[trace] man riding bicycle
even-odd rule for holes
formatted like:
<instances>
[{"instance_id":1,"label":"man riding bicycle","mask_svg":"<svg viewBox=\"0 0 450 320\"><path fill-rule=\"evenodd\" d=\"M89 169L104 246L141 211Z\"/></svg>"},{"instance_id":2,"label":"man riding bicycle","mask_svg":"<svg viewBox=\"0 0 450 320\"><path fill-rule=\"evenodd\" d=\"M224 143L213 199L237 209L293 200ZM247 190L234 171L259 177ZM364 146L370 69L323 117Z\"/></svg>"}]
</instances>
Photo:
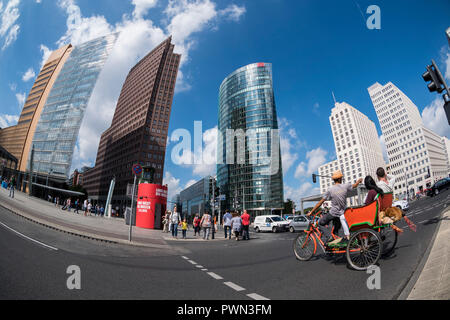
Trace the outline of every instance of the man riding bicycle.
<instances>
[{"instance_id":1,"label":"man riding bicycle","mask_svg":"<svg viewBox=\"0 0 450 320\"><path fill-rule=\"evenodd\" d=\"M332 221L338 224L340 222L344 229L345 239L341 239L341 244L345 244L346 241L348 241L350 233L344 215L347 206L346 203L347 195L351 190L356 188L364 180L360 179L354 184L349 183L347 184L342 184L343 174L339 171L335 171L331 177L335 184L325 193L323 197L307 215L310 216L326 201L331 201L331 208L328 213L323 214L319 221L319 228L322 234L326 236L325 243L328 243L332 238L331 231L326 226Z\"/></svg>"}]
</instances>

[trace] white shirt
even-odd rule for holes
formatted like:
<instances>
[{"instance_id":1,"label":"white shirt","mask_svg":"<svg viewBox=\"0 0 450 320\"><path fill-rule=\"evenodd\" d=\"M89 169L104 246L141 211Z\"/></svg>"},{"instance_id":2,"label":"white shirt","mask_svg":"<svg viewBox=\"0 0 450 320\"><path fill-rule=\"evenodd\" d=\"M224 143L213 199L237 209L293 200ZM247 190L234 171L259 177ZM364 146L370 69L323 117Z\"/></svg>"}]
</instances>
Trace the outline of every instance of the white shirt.
<instances>
[{"instance_id":1,"label":"white shirt","mask_svg":"<svg viewBox=\"0 0 450 320\"><path fill-rule=\"evenodd\" d=\"M395 176L389 175L387 175L386 178L388 182L388 183L382 180L377 181L377 186L382 189L384 193L391 193L394 191L394 187L396 180Z\"/></svg>"}]
</instances>

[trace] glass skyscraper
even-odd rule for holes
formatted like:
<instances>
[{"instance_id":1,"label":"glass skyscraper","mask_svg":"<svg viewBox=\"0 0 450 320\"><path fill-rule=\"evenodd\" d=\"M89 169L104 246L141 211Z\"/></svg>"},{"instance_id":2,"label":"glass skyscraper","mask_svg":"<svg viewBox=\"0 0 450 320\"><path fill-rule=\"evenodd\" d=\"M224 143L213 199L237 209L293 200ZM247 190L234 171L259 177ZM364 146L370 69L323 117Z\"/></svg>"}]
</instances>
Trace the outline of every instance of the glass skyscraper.
<instances>
[{"instance_id":1,"label":"glass skyscraper","mask_svg":"<svg viewBox=\"0 0 450 320\"><path fill-rule=\"evenodd\" d=\"M275 213L280 213L283 207L283 182L277 117L272 78L272 65L267 63L254 63L236 70L225 79L220 86L219 98L217 184L226 199L222 204L222 208L241 210L245 209L253 216Z\"/></svg>"},{"instance_id":2,"label":"glass skyscraper","mask_svg":"<svg viewBox=\"0 0 450 320\"><path fill-rule=\"evenodd\" d=\"M74 47L68 59L55 82L41 114L33 139L34 150L33 171L63 178L69 177L73 153L82 121L90 98L100 73L118 37L117 33L101 37Z\"/></svg>"}]
</instances>

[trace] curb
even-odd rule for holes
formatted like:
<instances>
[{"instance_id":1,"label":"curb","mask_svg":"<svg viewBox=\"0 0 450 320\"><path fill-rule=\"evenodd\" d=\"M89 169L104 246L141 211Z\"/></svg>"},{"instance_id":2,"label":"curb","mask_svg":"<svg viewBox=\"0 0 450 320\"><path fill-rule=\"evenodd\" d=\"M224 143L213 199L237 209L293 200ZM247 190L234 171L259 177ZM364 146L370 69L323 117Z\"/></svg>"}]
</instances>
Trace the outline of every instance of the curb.
<instances>
[{"instance_id":1,"label":"curb","mask_svg":"<svg viewBox=\"0 0 450 320\"><path fill-rule=\"evenodd\" d=\"M160 249L168 248L170 245L164 245L148 244L140 242L130 242L126 240L108 237L102 236L97 235L66 227L64 227L36 217L26 213L21 210L9 206L2 203L0 206L14 214L22 218L31 222L45 227L50 229L68 234L90 240L113 244L121 244L131 246L151 248Z\"/></svg>"},{"instance_id":2,"label":"curb","mask_svg":"<svg viewBox=\"0 0 450 320\"><path fill-rule=\"evenodd\" d=\"M440 219L433 236L422 258L415 268L415 270L407 280L400 291L397 295L393 297L393 300L407 300L414 287L418 280L422 272L424 267L428 260L428 258L434 246L435 241L439 232L442 220L441 220L445 213L450 210L450 206L446 206L441 212L439 219Z\"/></svg>"}]
</instances>

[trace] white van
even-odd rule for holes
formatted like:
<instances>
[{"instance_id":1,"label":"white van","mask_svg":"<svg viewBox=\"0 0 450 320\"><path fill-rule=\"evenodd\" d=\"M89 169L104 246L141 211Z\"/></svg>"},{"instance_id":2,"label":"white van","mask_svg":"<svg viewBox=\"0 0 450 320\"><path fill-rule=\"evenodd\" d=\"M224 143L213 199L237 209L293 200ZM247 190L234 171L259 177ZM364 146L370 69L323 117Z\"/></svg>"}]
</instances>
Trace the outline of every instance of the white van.
<instances>
[{"instance_id":1,"label":"white van","mask_svg":"<svg viewBox=\"0 0 450 320\"><path fill-rule=\"evenodd\" d=\"M281 217L276 215L264 215L262 216L257 216L254 221L253 226L253 227L256 232L267 231L277 232L280 231L287 231L289 227L289 221L287 221Z\"/></svg>"}]
</instances>

